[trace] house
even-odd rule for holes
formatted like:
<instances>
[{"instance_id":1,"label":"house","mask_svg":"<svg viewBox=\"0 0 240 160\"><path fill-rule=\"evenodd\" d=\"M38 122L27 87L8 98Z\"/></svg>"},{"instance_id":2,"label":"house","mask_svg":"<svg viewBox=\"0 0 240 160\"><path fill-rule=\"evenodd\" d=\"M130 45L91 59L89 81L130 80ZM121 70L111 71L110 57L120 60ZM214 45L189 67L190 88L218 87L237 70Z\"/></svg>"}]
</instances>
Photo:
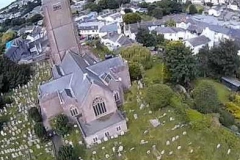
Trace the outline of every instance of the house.
<instances>
[{"instance_id":1,"label":"house","mask_svg":"<svg viewBox=\"0 0 240 160\"><path fill-rule=\"evenodd\" d=\"M70 9L69 0L43 0L45 14L48 16L45 20L47 25L48 38L50 39L51 53L50 53L52 61L58 63L53 63L52 72L52 80L40 86L38 98L44 125L47 131L51 131L50 121L59 114L65 114L71 122L77 124L82 134L84 140L88 147L96 143L101 143L101 141L124 134L127 130L126 120L124 116L118 108L124 103L124 92L130 88L131 84L128 63L120 56L115 57L102 61L98 61L96 57L91 53L79 47L78 36L71 26L70 30L68 25L74 26ZM59 12L65 16L64 19L60 18L64 23L58 23L55 19ZM55 34L52 41L52 31Z\"/></svg>"},{"instance_id":2,"label":"house","mask_svg":"<svg viewBox=\"0 0 240 160\"><path fill-rule=\"evenodd\" d=\"M106 46L107 46L110 51L115 50L121 47L126 47L131 45L135 42L133 40L126 36L122 34L119 34L115 32L116 33L111 33L106 35L106 36L101 37L101 43L102 43Z\"/></svg>"},{"instance_id":3,"label":"house","mask_svg":"<svg viewBox=\"0 0 240 160\"><path fill-rule=\"evenodd\" d=\"M240 81L238 79L230 77L222 77L221 80L222 83L226 86L233 91L237 92L240 91Z\"/></svg>"},{"instance_id":4,"label":"house","mask_svg":"<svg viewBox=\"0 0 240 160\"><path fill-rule=\"evenodd\" d=\"M202 4L202 0L189 0L194 4Z\"/></svg>"},{"instance_id":5,"label":"house","mask_svg":"<svg viewBox=\"0 0 240 160\"><path fill-rule=\"evenodd\" d=\"M53 80L40 86L39 91L39 99L44 126L45 126L47 130L51 130L50 122L52 118L60 114L65 114L73 123L77 123L82 132L83 137L87 145L90 146L95 143L101 142L104 139L127 131L126 121L124 117L117 107L123 104L124 100L123 92L131 86L129 75L127 62L120 57L116 57L100 62L97 61L87 54L81 55L68 50L60 65L55 65L52 70L53 74Z\"/></svg>"},{"instance_id":6,"label":"house","mask_svg":"<svg viewBox=\"0 0 240 160\"><path fill-rule=\"evenodd\" d=\"M95 20L93 21L81 22L77 22L77 24L79 31L80 35L84 37L89 37L87 36L93 37L97 37L99 36L99 32L100 28L106 24L106 23L101 21Z\"/></svg>"},{"instance_id":7,"label":"house","mask_svg":"<svg viewBox=\"0 0 240 160\"><path fill-rule=\"evenodd\" d=\"M164 35L164 38L168 40L174 41L179 40L183 40L195 37L197 35L192 34L186 30L182 29L183 28L169 27L158 27L154 30L158 33L156 34L160 34Z\"/></svg>"},{"instance_id":8,"label":"house","mask_svg":"<svg viewBox=\"0 0 240 160\"><path fill-rule=\"evenodd\" d=\"M230 30L227 28L225 28L220 26L212 25L207 26L209 27L204 28L201 34L202 35L206 36L207 37L212 41L216 43L218 43L222 40L226 39L230 39L229 32Z\"/></svg>"},{"instance_id":9,"label":"house","mask_svg":"<svg viewBox=\"0 0 240 160\"><path fill-rule=\"evenodd\" d=\"M235 0L233 3L228 3L230 4L226 7L234 11L238 11L239 7L238 8L238 4Z\"/></svg>"},{"instance_id":10,"label":"house","mask_svg":"<svg viewBox=\"0 0 240 160\"><path fill-rule=\"evenodd\" d=\"M102 26L100 29L99 33L99 37L101 37L105 36L110 33L116 33L121 34L121 28L120 24L115 22L115 23L110 24Z\"/></svg>"},{"instance_id":11,"label":"house","mask_svg":"<svg viewBox=\"0 0 240 160\"><path fill-rule=\"evenodd\" d=\"M199 37L192 38L184 41L186 46L191 48L192 49L194 54L197 54L201 48L202 48L207 45L210 47L213 47L213 42L208 38L204 36L197 36Z\"/></svg>"},{"instance_id":12,"label":"house","mask_svg":"<svg viewBox=\"0 0 240 160\"><path fill-rule=\"evenodd\" d=\"M221 7L212 7L212 8L208 10L208 15L213 15L211 16L219 17L221 15L222 9Z\"/></svg>"},{"instance_id":13,"label":"house","mask_svg":"<svg viewBox=\"0 0 240 160\"><path fill-rule=\"evenodd\" d=\"M113 22L122 23L123 21L123 19L121 13L118 12L114 13L110 12L110 13L103 14L98 16L97 19L100 21L104 21L109 24L110 23L115 23Z\"/></svg>"},{"instance_id":14,"label":"house","mask_svg":"<svg viewBox=\"0 0 240 160\"><path fill-rule=\"evenodd\" d=\"M97 18L98 13L96 12L90 12L89 14L83 15L75 18L75 21L78 22L84 22L96 20Z\"/></svg>"},{"instance_id":15,"label":"house","mask_svg":"<svg viewBox=\"0 0 240 160\"><path fill-rule=\"evenodd\" d=\"M11 41L6 44L6 51L4 55L5 56L7 57L12 61L16 63L18 63L22 61L30 61L32 58L31 51L30 53L29 47L27 41L23 39L20 37L21 38L17 38Z\"/></svg>"}]
</instances>

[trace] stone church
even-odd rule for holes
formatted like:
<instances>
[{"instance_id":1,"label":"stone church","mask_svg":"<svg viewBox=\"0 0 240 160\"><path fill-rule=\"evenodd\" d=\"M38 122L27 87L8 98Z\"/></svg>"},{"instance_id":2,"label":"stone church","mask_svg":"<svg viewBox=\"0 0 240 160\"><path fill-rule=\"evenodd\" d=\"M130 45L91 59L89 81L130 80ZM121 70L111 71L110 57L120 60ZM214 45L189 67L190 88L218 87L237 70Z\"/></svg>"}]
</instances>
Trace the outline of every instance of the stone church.
<instances>
[{"instance_id":1,"label":"stone church","mask_svg":"<svg viewBox=\"0 0 240 160\"><path fill-rule=\"evenodd\" d=\"M69 0L43 0L43 8L45 16L45 21L51 48L51 54L50 56L53 63L52 72L52 78L49 82L42 84L39 88L39 101L44 124L47 130L51 130L50 120L60 114L65 114L72 122L77 124L87 145L90 146L95 143L100 143L104 139L113 137L127 131L126 119L118 109L124 102L124 92L128 90L131 85L127 62L120 56L114 57L103 61L99 61L91 54L85 52L79 45L77 34L72 18L70 7Z\"/></svg>"}]
</instances>

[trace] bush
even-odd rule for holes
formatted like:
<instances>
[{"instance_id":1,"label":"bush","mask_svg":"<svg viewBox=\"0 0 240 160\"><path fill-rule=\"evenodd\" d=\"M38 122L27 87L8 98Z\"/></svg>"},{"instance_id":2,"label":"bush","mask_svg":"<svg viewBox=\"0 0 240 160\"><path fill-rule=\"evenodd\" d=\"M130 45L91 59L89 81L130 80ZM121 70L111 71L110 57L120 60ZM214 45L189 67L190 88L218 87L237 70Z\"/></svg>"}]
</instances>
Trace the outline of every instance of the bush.
<instances>
[{"instance_id":1,"label":"bush","mask_svg":"<svg viewBox=\"0 0 240 160\"><path fill-rule=\"evenodd\" d=\"M146 91L145 99L146 101L150 106L153 110L157 110L165 107L169 105L170 103L170 101L173 95L173 91L172 90L169 86L162 84L155 84L153 85L148 87Z\"/></svg>"},{"instance_id":2,"label":"bush","mask_svg":"<svg viewBox=\"0 0 240 160\"><path fill-rule=\"evenodd\" d=\"M199 112L204 113L209 113L218 112L220 102L219 102L218 98L217 93L213 85L210 83L206 81L201 81L193 91L193 95L195 107Z\"/></svg>"},{"instance_id":3,"label":"bush","mask_svg":"<svg viewBox=\"0 0 240 160\"><path fill-rule=\"evenodd\" d=\"M34 131L37 136L42 140L47 140L48 139L47 132L45 128L42 123L36 123L34 126Z\"/></svg>"},{"instance_id":4,"label":"bush","mask_svg":"<svg viewBox=\"0 0 240 160\"><path fill-rule=\"evenodd\" d=\"M42 118L40 112L39 114L39 110L35 107L33 107L29 109L28 113L30 118L36 122L42 122Z\"/></svg>"},{"instance_id":5,"label":"bush","mask_svg":"<svg viewBox=\"0 0 240 160\"><path fill-rule=\"evenodd\" d=\"M198 11L195 5L191 4L189 7L189 14L194 14L198 13Z\"/></svg>"},{"instance_id":6,"label":"bush","mask_svg":"<svg viewBox=\"0 0 240 160\"><path fill-rule=\"evenodd\" d=\"M69 121L67 117L68 116L66 116L62 114L60 115L59 115L55 118L54 125L55 130L61 135L65 135L69 133L70 129L71 129L69 125Z\"/></svg>"},{"instance_id":7,"label":"bush","mask_svg":"<svg viewBox=\"0 0 240 160\"><path fill-rule=\"evenodd\" d=\"M78 156L77 156L76 152L72 146L64 146L60 147L60 148L58 152L58 155L57 160L78 160Z\"/></svg>"},{"instance_id":8,"label":"bush","mask_svg":"<svg viewBox=\"0 0 240 160\"><path fill-rule=\"evenodd\" d=\"M124 15L123 19L124 23L129 24L136 23L141 21L141 16L139 14L135 13L128 13Z\"/></svg>"},{"instance_id":9,"label":"bush","mask_svg":"<svg viewBox=\"0 0 240 160\"><path fill-rule=\"evenodd\" d=\"M232 102L227 102L229 103L225 103L227 104L225 105L227 110L231 113L232 113L234 117L240 119L240 108L236 103Z\"/></svg>"},{"instance_id":10,"label":"bush","mask_svg":"<svg viewBox=\"0 0 240 160\"><path fill-rule=\"evenodd\" d=\"M220 118L219 119L220 123L226 127L228 127L232 126L235 122L234 118L232 114L225 110L221 110L220 113Z\"/></svg>"}]
</instances>

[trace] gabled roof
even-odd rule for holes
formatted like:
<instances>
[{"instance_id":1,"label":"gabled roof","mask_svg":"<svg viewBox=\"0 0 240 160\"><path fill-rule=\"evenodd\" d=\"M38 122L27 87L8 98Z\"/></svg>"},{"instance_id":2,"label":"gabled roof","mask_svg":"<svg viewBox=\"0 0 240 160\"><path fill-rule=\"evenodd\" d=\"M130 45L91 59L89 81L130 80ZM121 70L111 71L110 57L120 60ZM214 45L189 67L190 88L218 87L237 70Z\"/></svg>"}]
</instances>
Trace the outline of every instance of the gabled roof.
<instances>
[{"instance_id":1,"label":"gabled roof","mask_svg":"<svg viewBox=\"0 0 240 160\"><path fill-rule=\"evenodd\" d=\"M100 30L100 32L117 32L119 27L118 28L118 24L116 23L111 23L113 24L104 25Z\"/></svg>"},{"instance_id":2,"label":"gabled roof","mask_svg":"<svg viewBox=\"0 0 240 160\"><path fill-rule=\"evenodd\" d=\"M188 42L194 47L201 45L207 45L210 41L210 39L205 36L201 35L203 36L200 36L186 40Z\"/></svg>"},{"instance_id":3,"label":"gabled roof","mask_svg":"<svg viewBox=\"0 0 240 160\"><path fill-rule=\"evenodd\" d=\"M185 30L181 28L171 27L158 27L154 30L157 31L157 32L162 34L167 33L174 33L181 32L185 32Z\"/></svg>"}]
</instances>

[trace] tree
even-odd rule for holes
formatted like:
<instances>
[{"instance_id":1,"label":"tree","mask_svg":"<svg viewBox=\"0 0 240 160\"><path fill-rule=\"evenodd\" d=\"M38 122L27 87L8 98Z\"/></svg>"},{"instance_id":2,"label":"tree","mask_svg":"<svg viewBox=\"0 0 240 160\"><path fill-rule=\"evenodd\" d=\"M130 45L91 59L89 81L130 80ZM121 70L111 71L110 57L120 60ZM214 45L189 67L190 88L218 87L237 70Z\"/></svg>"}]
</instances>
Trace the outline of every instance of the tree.
<instances>
[{"instance_id":1,"label":"tree","mask_svg":"<svg viewBox=\"0 0 240 160\"><path fill-rule=\"evenodd\" d=\"M198 11L195 5L191 4L189 7L189 14L194 14L198 13Z\"/></svg>"},{"instance_id":2,"label":"tree","mask_svg":"<svg viewBox=\"0 0 240 160\"><path fill-rule=\"evenodd\" d=\"M144 29L139 29L138 34L137 32L136 38L137 42L144 44L142 45L147 47L156 46L157 42L156 37L154 35L150 34L148 30Z\"/></svg>"},{"instance_id":3,"label":"tree","mask_svg":"<svg viewBox=\"0 0 240 160\"><path fill-rule=\"evenodd\" d=\"M66 116L62 114L60 115L59 115L55 118L54 127L57 132L61 135L67 135L65 134L69 133L70 130L69 121L67 117L68 116Z\"/></svg>"},{"instance_id":4,"label":"tree","mask_svg":"<svg viewBox=\"0 0 240 160\"><path fill-rule=\"evenodd\" d=\"M172 27L176 27L176 22L172 19L170 19L165 22L165 26Z\"/></svg>"},{"instance_id":5,"label":"tree","mask_svg":"<svg viewBox=\"0 0 240 160\"><path fill-rule=\"evenodd\" d=\"M209 53L208 59L209 69L213 72L216 77L223 76L235 76L239 67L240 67L240 60L238 54L238 47L234 41L225 39L227 40L221 41L219 45L214 47L210 50L210 55Z\"/></svg>"},{"instance_id":6,"label":"tree","mask_svg":"<svg viewBox=\"0 0 240 160\"><path fill-rule=\"evenodd\" d=\"M135 13L128 13L124 15L123 19L124 23L129 24L136 23L141 21L141 16L139 14Z\"/></svg>"},{"instance_id":7,"label":"tree","mask_svg":"<svg viewBox=\"0 0 240 160\"><path fill-rule=\"evenodd\" d=\"M34 126L34 131L37 136L42 140L46 140L48 138L46 129L45 128L42 123L36 123Z\"/></svg>"},{"instance_id":8,"label":"tree","mask_svg":"<svg viewBox=\"0 0 240 160\"><path fill-rule=\"evenodd\" d=\"M28 113L30 118L36 122L42 122L42 118L40 112L39 114L39 110L35 107L33 107L29 109Z\"/></svg>"},{"instance_id":9,"label":"tree","mask_svg":"<svg viewBox=\"0 0 240 160\"><path fill-rule=\"evenodd\" d=\"M103 9L117 9L119 6L118 2L115 0L100 0L98 3L99 6Z\"/></svg>"},{"instance_id":10,"label":"tree","mask_svg":"<svg viewBox=\"0 0 240 160\"><path fill-rule=\"evenodd\" d=\"M218 112L219 110L219 106L220 102L219 102L217 93L214 87L210 82L206 81L201 81L193 91L193 97L195 105L195 107L199 112L204 113L209 113Z\"/></svg>"},{"instance_id":11,"label":"tree","mask_svg":"<svg viewBox=\"0 0 240 160\"><path fill-rule=\"evenodd\" d=\"M76 152L72 146L62 146L61 148L60 146L58 153L57 160L78 160L78 156L77 156Z\"/></svg>"},{"instance_id":12,"label":"tree","mask_svg":"<svg viewBox=\"0 0 240 160\"><path fill-rule=\"evenodd\" d=\"M10 31L5 33L4 33L2 37L2 43L4 44L8 42L9 41L14 40L12 39L16 38L17 35L16 32Z\"/></svg>"},{"instance_id":13,"label":"tree","mask_svg":"<svg viewBox=\"0 0 240 160\"><path fill-rule=\"evenodd\" d=\"M43 16L40 14L35 14L34 16L26 20L28 21L26 22L35 23L43 19Z\"/></svg>"},{"instance_id":14,"label":"tree","mask_svg":"<svg viewBox=\"0 0 240 160\"><path fill-rule=\"evenodd\" d=\"M161 19L163 16L163 12L161 8L158 7L156 8L152 11L152 16L158 19Z\"/></svg>"},{"instance_id":15,"label":"tree","mask_svg":"<svg viewBox=\"0 0 240 160\"><path fill-rule=\"evenodd\" d=\"M169 86L162 84L155 84L153 85L148 87L146 91L145 99L146 101L150 106L153 110L157 110L165 107L169 105L170 103L170 101L173 95L173 91L172 90Z\"/></svg>"},{"instance_id":16,"label":"tree","mask_svg":"<svg viewBox=\"0 0 240 160\"><path fill-rule=\"evenodd\" d=\"M164 61L168 71L169 71L170 76L170 80L175 83L178 83L187 86L189 86L190 82L195 79L197 71L196 66L196 60L190 48L186 47L182 42L178 41L174 42L173 40L173 42L169 42L166 46L165 52L164 55Z\"/></svg>"},{"instance_id":17,"label":"tree","mask_svg":"<svg viewBox=\"0 0 240 160\"><path fill-rule=\"evenodd\" d=\"M206 77L209 76L209 71L210 73L209 69L208 62L209 64L208 59L210 55L210 51L208 46L204 46L204 47L200 49L198 54L197 55L197 60L199 75L200 76Z\"/></svg>"},{"instance_id":18,"label":"tree","mask_svg":"<svg viewBox=\"0 0 240 160\"><path fill-rule=\"evenodd\" d=\"M145 47L138 45L132 45L132 46L124 48L120 50L120 53L124 59L126 59L130 64L130 62L134 62L139 63L143 65L147 62L151 60L151 52Z\"/></svg>"},{"instance_id":19,"label":"tree","mask_svg":"<svg viewBox=\"0 0 240 160\"><path fill-rule=\"evenodd\" d=\"M92 2L93 3L89 3L85 5L85 8L89 8L90 10L94 12L98 12L98 13L102 11L102 8L98 5L97 4Z\"/></svg>"},{"instance_id":20,"label":"tree","mask_svg":"<svg viewBox=\"0 0 240 160\"><path fill-rule=\"evenodd\" d=\"M139 64L135 62L130 62L129 65L129 69L131 81L133 81L138 80L142 78L141 69Z\"/></svg>"}]
</instances>

